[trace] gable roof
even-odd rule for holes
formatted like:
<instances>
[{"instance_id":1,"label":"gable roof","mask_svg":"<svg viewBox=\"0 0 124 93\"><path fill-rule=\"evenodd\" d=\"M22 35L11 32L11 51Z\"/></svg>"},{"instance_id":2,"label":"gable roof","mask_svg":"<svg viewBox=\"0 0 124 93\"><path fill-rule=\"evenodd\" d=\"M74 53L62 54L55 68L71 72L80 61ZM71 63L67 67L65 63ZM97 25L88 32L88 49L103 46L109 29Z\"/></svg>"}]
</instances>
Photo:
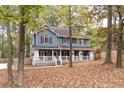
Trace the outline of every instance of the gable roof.
<instances>
[{"instance_id":1,"label":"gable roof","mask_svg":"<svg viewBox=\"0 0 124 93\"><path fill-rule=\"evenodd\" d=\"M69 28L59 27L54 27L46 25L44 25L42 29L41 30L41 31L48 30L54 33L55 34L59 37L69 37ZM89 39L89 38L85 36L85 37L77 33L72 32L72 38L82 38Z\"/></svg>"},{"instance_id":2,"label":"gable roof","mask_svg":"<svg viewBox=\"0 0 124 93\"><path fill-rule=\"evenodd\" d=\"M58 37L59 36L62 37L60 36L64 37L68 37L69 35L69 30L70 29L66 28L58 27L60 28L56 27L50 27L50 30L55 33L56 33Z\"/></svg>"}]
</instances>

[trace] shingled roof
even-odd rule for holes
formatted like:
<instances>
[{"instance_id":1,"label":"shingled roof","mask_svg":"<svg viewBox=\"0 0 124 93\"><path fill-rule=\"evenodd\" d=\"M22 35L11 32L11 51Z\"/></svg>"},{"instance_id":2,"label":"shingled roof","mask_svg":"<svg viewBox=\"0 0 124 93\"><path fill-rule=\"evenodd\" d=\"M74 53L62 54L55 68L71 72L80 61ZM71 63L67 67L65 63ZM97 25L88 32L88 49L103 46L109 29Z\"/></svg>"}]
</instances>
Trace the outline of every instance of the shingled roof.
<instances>
[{"instance_id":1,"label":"shingled roof","mask_svg":"<svg viewBox=\"0 0 124 93\"><path fill-rule=\"evenodd\" d=\"M69 37L69 28L59 27L54 27L46 25L44 25L43 28L44 29L50 30L51 31L59 37ZM89 39L89 38L85 36L85 37L77 33L72 32L72 38L82 38ZM43 31L42 29L41 31Z\"/></svg>"}]
</instances>

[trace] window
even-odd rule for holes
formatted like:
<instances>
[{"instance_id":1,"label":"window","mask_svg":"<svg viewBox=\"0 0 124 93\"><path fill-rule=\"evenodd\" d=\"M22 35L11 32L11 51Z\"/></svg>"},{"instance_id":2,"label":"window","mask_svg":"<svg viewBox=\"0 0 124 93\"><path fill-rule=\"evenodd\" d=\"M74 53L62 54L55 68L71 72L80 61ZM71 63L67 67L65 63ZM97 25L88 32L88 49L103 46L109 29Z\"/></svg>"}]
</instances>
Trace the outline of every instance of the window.
<instances>
[{"instance_id":1,"label":"window","mask_svg":"<svg viewBox=\"0 0 124 93\"><path fill-rule=\"evenodd\" d=\"M49 43L52 44L52 37L49 37Z\"/></svg>"},{"instance_id":2,"label":"window","mask_svg":"<svg viewBox=\"0 0 124 93\"><path fill-rule=\"evenodd\" d=\"M76 39L74 38L72 38L72 43L75 43L76 45Z\"/></svg>"},{"instance_id":3,"label":"window","mask_svg":"<svg viewBox=\"0 0 124 93\"><path fill-rule=\"evenodd\" d=\"M84 45L87 44L88 44L89 40L88 39L84 39Z\"/></svg>"},{"instance_id":4,"label":"window","mask_svg":"<svg viewBox=\"0 0 124 93\"><path fill-rule=\"evenodd\" d=\"M41 43L44 43L44 38L45 37L41 36Z\"/></svg>"},{"instance_id":5,"label":"window","mask_svg":"<svg viewBox=\"0 0 124 93\"><path fill-rule=\"evenodd\" d=\"M67 43L69 43L69 38L67 38Z\"/></svg>"},{"instance_id":6,"label":"window","mask_svg":"<svg viewBox=\"0 0 124 93\"><path fill-rule=\"evenodd\" d=\"M79 43L81 46L82 41L83 40L79 39Z\"/></svg>"},{"instance_id":7,"label":"window","mask_svg":"<svg viewBox=\"0 0 124 93\"><path fill-rule=\"evenodd\" d=\"M62 39L62 43L64 43L63 40L63 38L60 39Z\"/></svg>"},{"instance_id":8,"label":"window","mask_svg":"<svg viewBox=\"0 0 124 93\"><path fill-rule=\"evenodd\" d=\"M45 36L41 36L41 43L48 43L52 44L52 37L48 37L46 34Z\"/></svg>"},{"instance_id":9,"label":"window","mask_svg":"<svg viewBox=\"0 0 124 93\"><path fill-rule=\"evenodd\" d=\"M67 41L67 39L66 38L62 38L62 43L66 43Z\"/></svg>"},{"instance_id":10,"label":"window","mask_svg":"<svg viewBox=\"0 0 124 93\"><path fill-rule=\"evenodd\" d=\"M66 43L66 38L63 38L64 43Z\"/></svg>"},{"instance_id":11,"label":"window","mask_svg":"<svg viewBox=\"0 0 124 93\"><path fill-rule=\"evenodd\" d=\"M45 43L48 43L48 36L46 34L45 39Z\"/></svg>"}]
</instances>

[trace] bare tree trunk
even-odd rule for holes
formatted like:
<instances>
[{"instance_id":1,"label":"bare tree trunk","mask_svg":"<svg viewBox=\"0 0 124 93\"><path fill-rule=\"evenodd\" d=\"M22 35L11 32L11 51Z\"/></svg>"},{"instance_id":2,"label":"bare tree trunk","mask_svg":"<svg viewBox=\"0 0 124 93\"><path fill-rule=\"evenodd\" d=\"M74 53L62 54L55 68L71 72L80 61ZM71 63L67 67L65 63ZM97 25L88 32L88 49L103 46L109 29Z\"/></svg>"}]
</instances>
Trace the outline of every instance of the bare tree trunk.
<instances>
[{"instance_id":1,"label":"bare tree trunk","mask_svg":"<svg viewBox=\"0 0 124 93\"><path fill-rule=\"evenodd\" d=\"M23 18L22 18L20 23L19 26L19 48L18 53L19 51L19 55L18 58L19 56L18 63L18 86L21 87L23 86L24 78L24 64L25 50L25 23ZM24 6L20 6L20 16L23 17L24 17L25 13L24 10Z\"/></svg>"},{"instance_id":2,"label":"bare tree trunk","mask_svg":"<svg viewBox=\"0 0 124 93\"><path fill-rule=\"evenodd\" d=\"M117 46L117 28L116 27L117 23L116 25L117 17L117 13L114 13L114 17L113 15L114 19L114 23L113 34L113 39L114 47L116 50Z\"/></svg>"},{"instance_id":3,"label":"bare tree trunk","mask_svg":"<svg viewBox=\"0 0 124 93\"><path fill-rule=\"evenodd\" d=\"M122 43L123 37L122 39L123 33L122 32L123 28L123 24L121 12L120 11L121 7L119 5L118 7L119 21L119 25L118 34L117 32L118 39L116 40L118 40L117 44L118 42L117 47L117 56L116 67L118 68L122 68Z\"/></svg>"},{"instance_id":4,"label":"bare tree trunk","mask_svg":"<svg viewBox=\"0 0 124 93\"><path fill-rule=\"evenodd\" d=\"M68 19L69 23L69 33L70 45L70 49L69 54L70 58L69 63L69 67L70 67L74 66L72 64L72 33L71 20L71 6L69 6L69 21Z\"/></svg>"},{"instance_id":5,"label":"bare tree trunk","mask_svg":"<svg viewBox=\"0 0 124 93\"><path fill-rule=\"evenodd\" d=\"M10 32L10 23L7 23L6 25L7 29L7 33L8 45L8 66L7 64L8 68L8 80L9 82L13 82L13 74L12 70L13 58L13 49L12 38Z\"/></svg>"},{"instance_id":6,"label":"bare tree trunk","mask_svg":"<svg viewBox=\"0 0 124 93\"><path fill-rule=\"evenodd\" d=\"M122 36L123 37L122 40L122 49L121 53L122 51L122 57L121 55L122 59L121 62L122 60L122 67L124 67L124 32ZM123 24L124 26L124 21ZM122 20L123 20L123 19L122 18Z\"/></svg>"},{"instance_id":7,"label":"bare tree trunk","mask_svg":"<svg viewBox=\"0 0 124 93\"><path fill-rule=\"evenodd\" d=\"M111 55L112 43L112 6L110 5L106 6L108 7L108 29L107 33L108 31L107 36L108 34L107 38L107 42L106 55L105 64L111 64L112 63L111 59Z\"/></svg>"}]
</instances>

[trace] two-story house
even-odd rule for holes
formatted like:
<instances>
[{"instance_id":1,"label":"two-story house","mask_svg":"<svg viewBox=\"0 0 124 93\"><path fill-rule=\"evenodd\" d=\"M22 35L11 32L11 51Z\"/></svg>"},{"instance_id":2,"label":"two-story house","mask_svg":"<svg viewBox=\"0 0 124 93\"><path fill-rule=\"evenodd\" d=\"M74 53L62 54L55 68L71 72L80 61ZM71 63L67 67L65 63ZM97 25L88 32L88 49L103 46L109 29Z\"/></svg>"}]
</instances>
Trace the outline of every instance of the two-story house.
<instances>
[{"instance_id":1,"label":"two-story house","mask_svg":"<svg viewBox=\"0 0 124 93\"><path fill-rule=\"evenodd\" d=\"M46 25L44 25L41 31L35 31L33 35L32 50L32 64L35 65L41 63L39 64L48 65L61 65L65 63L69 62L69 51L70 49L69 30L68 28L56 27L50 27ZM93 50L94 49L90 48L90 39L87 37L85 37L75 33L72 33L72 50L72 58L73 62L82 62L88 60L94 60L94 55Z\"/></svg>"}]
</instances>

